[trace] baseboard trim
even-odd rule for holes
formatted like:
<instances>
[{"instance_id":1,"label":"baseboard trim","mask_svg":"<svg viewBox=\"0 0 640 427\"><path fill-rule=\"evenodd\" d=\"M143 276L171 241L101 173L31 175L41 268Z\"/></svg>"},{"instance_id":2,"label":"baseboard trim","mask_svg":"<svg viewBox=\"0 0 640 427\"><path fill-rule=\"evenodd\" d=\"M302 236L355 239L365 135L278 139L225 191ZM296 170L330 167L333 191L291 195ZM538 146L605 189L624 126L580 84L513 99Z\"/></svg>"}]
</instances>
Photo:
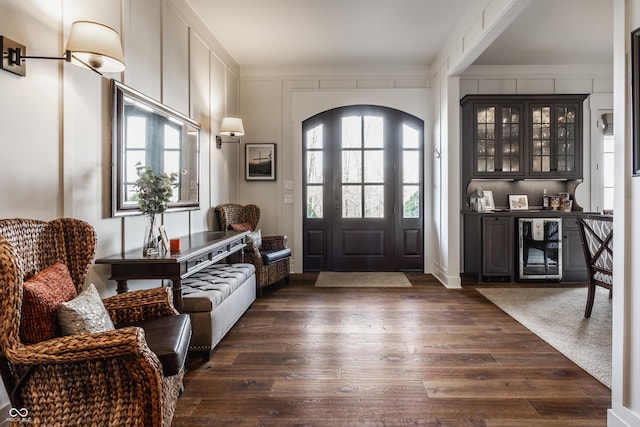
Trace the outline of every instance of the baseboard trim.
<instances>
[{"instance_id":1,"label":"baseboard trim","mask_svg":"<svg viewBox=\"0 0 640 427\"><path fill-rule=\"evenodd\" d=\"M443 271L434 270L433 275L436 279L442 283L447 289L462 289L462 281L460 276L452 277L448 277Z\"/></svg>"},{"instance_id":2,"label":"baseboard trim","mask_svg":"<svg viewBox=\"0 0 640 427\"><path fill-rule=\"evenodd\" d=\"M610 427L630 427L633 425L628 423L623 419L615 413L613 409L608 409L607 414L607 426Z\"/></svg>"}]
</instances>

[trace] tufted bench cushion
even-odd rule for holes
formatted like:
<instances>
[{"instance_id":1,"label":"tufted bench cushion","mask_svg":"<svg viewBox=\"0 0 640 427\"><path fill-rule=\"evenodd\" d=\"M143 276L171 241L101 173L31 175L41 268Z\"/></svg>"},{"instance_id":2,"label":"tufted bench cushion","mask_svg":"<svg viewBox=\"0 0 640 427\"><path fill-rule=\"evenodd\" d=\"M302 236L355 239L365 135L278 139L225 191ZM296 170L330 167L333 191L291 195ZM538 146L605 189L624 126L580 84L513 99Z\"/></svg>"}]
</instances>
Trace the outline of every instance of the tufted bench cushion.
<instances>
[{"instance_id":1,"label":"tufted bench cushion","mask_svg":"<svg viewBox=\"0 0 640 427\"><path fill-rule=\"evenodd\" d=\"M182 311L190 315L193 329L190 350L202 352L208 354L242 315L255 299L256 291L255 268L253 264L241 263L234 264L214 264L182 280Z\"/></svg>"}]
</instances>

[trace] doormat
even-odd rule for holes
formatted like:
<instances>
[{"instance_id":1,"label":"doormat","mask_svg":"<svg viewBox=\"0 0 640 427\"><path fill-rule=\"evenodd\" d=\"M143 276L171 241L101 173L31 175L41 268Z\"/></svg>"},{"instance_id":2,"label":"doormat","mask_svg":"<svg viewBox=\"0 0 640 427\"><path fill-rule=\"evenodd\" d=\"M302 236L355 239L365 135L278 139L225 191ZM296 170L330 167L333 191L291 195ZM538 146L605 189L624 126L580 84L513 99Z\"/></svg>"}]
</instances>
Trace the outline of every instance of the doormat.
<instances>
[{"instance_id":1,"label":"doormat","mask_svg":"<svg viewBox=\"0 0 640 427\"><path fill-rule=\"evenodd\" d=\"M337 272L323 271L319 273L315 286L318 287L392 287L413 287L403 272Z\"/></svg>"}]
</instances>

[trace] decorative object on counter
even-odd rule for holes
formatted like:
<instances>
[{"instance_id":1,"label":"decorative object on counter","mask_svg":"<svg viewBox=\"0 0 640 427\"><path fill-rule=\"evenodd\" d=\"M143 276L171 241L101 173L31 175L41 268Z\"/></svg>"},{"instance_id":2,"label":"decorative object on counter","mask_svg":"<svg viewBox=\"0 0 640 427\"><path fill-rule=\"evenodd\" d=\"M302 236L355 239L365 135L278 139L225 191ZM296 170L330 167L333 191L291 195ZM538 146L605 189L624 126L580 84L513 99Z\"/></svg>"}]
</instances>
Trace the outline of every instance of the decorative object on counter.
<instances>
[{"instance_id":1,"label":"decorative object on counter","mask_svg":"<svg viewBox=\"0 0 640 427\"><path fill-rule=\"evenodd\" d=\"M163 173L156 175L151 166L137 166L137 172L138 178L135 183L136 195L141 212L145 215L145 231L143 245L143 252L144 256L158 255L160 251L160 239L159 230L157 226L157 215L166 211L169 202L173 194L173 190L176 185L178 177L177 172L169 174Z\"/></svg>"},{"instance_id":2,"label":"decorative object on counter","mask_svg":"<svg viewBox=\"0 0 640 427\"><path fill-rule=\"evenodd\" d=\"M172 238L174 239L170 239L170 251L172 252L176 252L180 251L181 246L179 238Z\"/></svg>"},{"instance_id":3,"label":"decorative object on counter","mask_svg":"<svg viewBox=\"0 0 640 427\"><path fill-rule=\"evenodd\" d=\"M550 209L550 204L549 197L547 193L547 189L546 188L543 190L542 205L542 209L545 210Z\"/></svg>"},{"instance_id":4,"label":"decorative object on counter","mask_svg":"<svg viewBox=\"0 0 640 427\"><path fill-rule=\"evenodd\" d=\"M557 196L550 196L550 206L552 210L558 210L560 205L560 197L556 195Z\"/></svg>"},{"instance_id":5,"label":"decorative object on counter","mask_svg":"<svg viewBox=\"0 0 640 427\"><path fill-rule=\"evenodd\" d=\"M484 192L482 188L478 188L470 195L470 210L475 211L481 212L485 210L484 208L485 206Z\"/></svg>"},{"instance_id":6,"label":"decorative object on counter","mask_svg":"<svg viewBox=\"0 0 640 427\"><path fill-rule=\"evenodd\" d=\"M472 211L483 212L487 209L487 192L482 189L483 188L478 187L471 195L469 198L469 206ZM491 200L493 200L493 195L491 195ZM490 190L488 193L491 193Z\"/></svg>"},{"instance_id":7,"label":"decorative object on counter","mask_svg":"<svg viewBox=\"0 0 640 427\"><path fill-rule=\"evenodd\" d=\"M573 202L570 198L570 194L565 192L560 192L562 193L558 193L558 195L560 199L560 207L559 205L560 210L564 211L565 212L571 212L572 208Z\"/></svg>"},{"instance_id":8,"label":"decorative object on counter","mask_svg":"<svg viewBox=\"0 0 640 427\"><path fill-rule=\"evenodd\" d=\"M161 225L157 228L159 229L159 233L163 246L165 252L170 253L171 250L170 245L169 239L165 228L164 225Z\"/></svg>"},{"instance_id":9,"label":"decorative object on counter","mask_svg":"<svg viewBox=\"0 0 640 427\"><path fill-rule=\"evenodd\" d=\"M484 190L484 205L485 203L484 210L487 211L495 211L495 204L492 191L488 190Z\"/></svg>"},{"instance_id":10,"label":"decorative object on counter","mask_svg":"<svg viewBox=\"0 0 640 427\"><path fill-rule=\"evenodd\" d=\"M526 195L509 195L509 206L510 210L528 210L528 196Z\"/></svg>"}]
</instances>

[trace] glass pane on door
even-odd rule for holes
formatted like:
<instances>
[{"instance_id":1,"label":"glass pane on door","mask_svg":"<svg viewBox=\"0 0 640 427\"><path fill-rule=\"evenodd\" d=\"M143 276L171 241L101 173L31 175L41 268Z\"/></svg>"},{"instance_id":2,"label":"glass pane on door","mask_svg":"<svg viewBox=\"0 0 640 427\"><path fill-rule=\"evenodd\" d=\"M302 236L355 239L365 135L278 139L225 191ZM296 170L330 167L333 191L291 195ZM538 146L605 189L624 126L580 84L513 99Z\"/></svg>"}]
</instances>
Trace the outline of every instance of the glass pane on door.
<instances>
[{"instance_id":1,"label":"glass pane on door","mask_svg":"<svg viewBox=\"0 0 640 427\"><path fill-rule=\"evenodd\" d=\"M347 117L342 117L342 138L341 140L343 148L360 148L362 145L362 133L361 116L351 116Z\"/></svg>"},{"instance_id":2,"label":"glass pane on door","mask_svg":"<svg viewBox=\"0 0 640 427\"><path fill-rule=\"evenodd\" d=\"M363 125L364 123L364 146L367 148L382 148L384 144L383 123L383 118L374 116L364 116Z\"/></svg>"},{"instance_id":3,"label":"glass pane on door","mask_svg":"<svg viewBox=\"0 0 640 427\"><path fill-rule=\"evenodd\" d=\"M342 218L362 218L362 187L359 185L342 185Z\"/></svg>"},{"instance_id":4,"label":"glass pane on door","mask_svg":"<svg viewBox=\"0 0 640 427\"><path fill-rule=\"evenodd\" d=\"M365 208L364 217L369 218L384 218L384 185L366 185L364 188L365 192L365 196L364 200Z\"/></svg>"},{"instance_id":5,"label":"glass pane on door","mask_svg":"<svg viewBox=\"0 0 640 427\"><path fill-rule=\"evenodd\" d=\"M307 187L306 214L307 218L323 218L323 187L320 185L311 185Z\"/></svg>"},{"instance_id":6,"label":"glass pane on door","mask_svg":"<svg viewBox=\"0 0 640 427\"><path fill-rule=\"evenodd\" d=\"M378 150L374 151L364 151L364 183L380 183L384 182L384 158L382 150Z\"/></svg>"},{"instance_id":7,"label":"glass pane on door","mask_svg":"<svg viewBox=\"0 0 640 427\"><path fill-rule=\"evenodd\" d=\"M362 180L362 164L361 151L357 150L344 150L342 153L342 183L360 183Z\"/></svg>"}]
</instances>

